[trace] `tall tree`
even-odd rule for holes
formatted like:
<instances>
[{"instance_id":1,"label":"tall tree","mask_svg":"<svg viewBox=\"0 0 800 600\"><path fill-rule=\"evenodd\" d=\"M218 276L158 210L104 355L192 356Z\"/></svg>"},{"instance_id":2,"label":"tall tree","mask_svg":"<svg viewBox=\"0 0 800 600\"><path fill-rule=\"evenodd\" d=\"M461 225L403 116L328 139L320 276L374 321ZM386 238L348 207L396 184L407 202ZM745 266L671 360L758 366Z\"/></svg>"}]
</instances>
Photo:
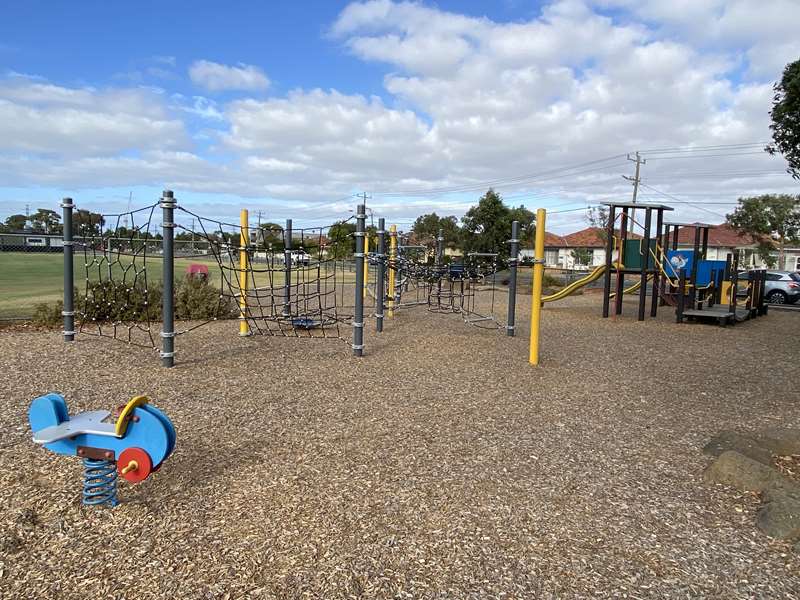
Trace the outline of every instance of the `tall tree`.
<instances>
[{"instance_id":1,"label":"tall tree","mask_svg":"<svg viewBox=\"0 0 800 600\"><path fill-rule=\"evenodd\" d=\"M750 235L759 240L763 240L765 235L777 240L779 268L784 268L784 254L786 242L796 240L800 232L800 195L795 196L784 194L778 195L765 195L738 199L739 205L734 212L726 216L727 222L736 230ZM761 243L759 247L760 253L767 263L770 264L768 246Z\"/></svg>"},{"instance_id":2,"label":"tall tree","mask_svg":"<svg viewBox=\"0 0 800 600\"><path fill-rule=\"evenodd\" d=\"M85 209L79 209L73 213L73 231L76 236L94 236L101 235L105 220L101 214L92 212Z\"/></svg>"},{"instance_id":3,"label":"tall tree","mask_svg":"<svg viewBox=\"0 0 800 600\"><path fill-rule=\"evenodd\" d=\"M428 241L433 242L438 235L439 228L443 230L444 241L446 246L453 248L459 246L461 235L461 231L458 226L458 220L454 215L441 217L434 212L433 213L421 215L415 221L411 228L415 235L423 242Z\"/></svg>"},{"instance_id":4,"label":"tall tree","mask_svg":"<svg viewBox=\"0 0 800 600\"><path fill-rule=\"evenodd\" d=\"M28 219L27 215L19 214L13 214L6 218L5 223L6 228L10 231L19 231L23 230L26 226Z\"/></svg>"},{"instance_id":5,"label":"tall tree","mask_svg":"<svg viewBox=\"0 0 800 600\"><path fill-rule=\"evenodd\" d=\"M30 218L32 230L41 233L61 233L60 219L58 213L49 209L39 208Z\"/></svg>"},{"instance_id":6,"label":"tall tree","mask_svg":"<svg viewBox=\"0 0 800 600\"><path fill-rule=\"evenodd\" d=\"M535 214L523 205L518 206L520 207L511 208L509 214L509 222L518 221L520 225L520 248L533 248L535 233ZM510 234L510 223L509 225L509 236Z\"/></svg>"},{"instance_id":7,"label":"tall tree","mask_svg":"<svg viewBox=\"0 0 800 600\"><path fill-rule=\"evenodd\" d=\"M352 234L356 232L356 224L352 222L335 222L328 230L327 236L329 240L329 246L334 258L340 258L350 256L355 252L355 239Z\"/></svg>"},{"instance_id":8,"label":"tall tree","mask_svg":"<svg viewBox=\"0 0 800 600\"><path fill-rule=\"evenodd\" d=\"M466 252L496 253L507 255L507 241L510 237L511 211L504 204L500 195L496 193L493 189L489 189L479 200L478 204L470 208L462 219L464 235L465 235L464 245Z\"/></svg>"},{"instance_id":9,"label":"tall tree","mask_svg":"<svg viewBox=\"0 0 800 600\"><path fill-rule=\"evenodd\" d=\"M771 154L781 153L788 163L787 171L796 179L800 179L800 59L788 64L785 68L780 82L776 83L774 87L773 105L770 114L772 121L771 128L774 142L764 149Z\"/></svg>"}]
</instances>

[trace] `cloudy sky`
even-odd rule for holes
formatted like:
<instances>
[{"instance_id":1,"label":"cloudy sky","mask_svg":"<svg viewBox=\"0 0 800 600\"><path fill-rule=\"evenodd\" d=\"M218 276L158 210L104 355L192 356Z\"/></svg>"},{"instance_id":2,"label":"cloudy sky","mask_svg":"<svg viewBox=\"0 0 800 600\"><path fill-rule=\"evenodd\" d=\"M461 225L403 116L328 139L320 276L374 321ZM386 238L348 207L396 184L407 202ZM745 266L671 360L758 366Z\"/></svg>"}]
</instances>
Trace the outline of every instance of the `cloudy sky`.
<instances>
[{"instance_id":1,"label":"cloudy sky","mask_svg":"<svg viewBox=\"0 0 800 600\"><path fill-rule=\"evenodd\" d=\"M0 217L38 207L56 207L61 196L73 196L79 206L108 213L149 204L168 186L186 207L208 216L234 218L243 205L264 219L320 223L351 214L357 193L367 192L374 213L405 226L422 211L461 215L491 184L512 204L550 209L550 229L563 233L583 226L585 206L631 196L629 153L640 151L643 158L640 200L672 204L677 219L720 222L739 196L767 192L800 192L800 186L786 174L783 158L765 156L772 86L787 62L800 58L800 3L796 0L591 0L466 2L231 2L52 3L34 0L5 4L0 21Z\"/></svg>"}]
</instances>

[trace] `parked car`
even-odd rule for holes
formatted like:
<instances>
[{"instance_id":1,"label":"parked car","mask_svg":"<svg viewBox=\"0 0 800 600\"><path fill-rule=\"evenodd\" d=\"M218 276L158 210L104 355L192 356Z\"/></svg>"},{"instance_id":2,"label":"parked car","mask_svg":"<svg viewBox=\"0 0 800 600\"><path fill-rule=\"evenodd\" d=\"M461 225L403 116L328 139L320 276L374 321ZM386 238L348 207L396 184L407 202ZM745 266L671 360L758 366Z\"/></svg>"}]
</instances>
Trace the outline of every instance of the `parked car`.
<instances>
[{"instance_id":1,"label":"parked car","mask_svg":"<svg viewBox=\"0 0 800 600\"><path fill-rule=\"evenodd\" d=\"M765 298L769 303L778 304L793 304L800 299L800 274L796 272L784 271L767 271L765 285ZM740 272L738 276L740 281L746 281L748 278L748 272Z\"/></svg>"}]
</instances>

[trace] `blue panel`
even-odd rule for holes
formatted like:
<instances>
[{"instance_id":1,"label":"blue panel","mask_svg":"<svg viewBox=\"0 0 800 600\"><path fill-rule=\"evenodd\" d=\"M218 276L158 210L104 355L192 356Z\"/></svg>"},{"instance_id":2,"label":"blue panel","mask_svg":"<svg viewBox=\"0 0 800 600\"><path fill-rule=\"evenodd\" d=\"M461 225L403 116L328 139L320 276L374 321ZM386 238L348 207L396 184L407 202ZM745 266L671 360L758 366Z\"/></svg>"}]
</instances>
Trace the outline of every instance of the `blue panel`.
<instances>
[{"instance_id":1,"label":"blue panel","mask_svg":"<svg viewBox=\"0 0 800 600\"><path fill-rule=\"evenodd\" d=\"M684 268L686 271L687 278L691 276L693 254L693 250L668 250L666 254L666 261L664 267L665 271L669 277L677 279L679 275L679 269Z\"/></svg>"},{"instance_id":2,"label":"blue panel","mask_svg":"<svg viewBox=\"0 0 800 600\"><path fill-rule=\"evenodd\" d=\"M723 272L726 266L726 261L714 260L701 260L698 264L696 283L696 285L701 286L708 285L711 281L712 270L718 273ZM715 276L719 279L719 273Z\"/></svg>"}]
</instances>

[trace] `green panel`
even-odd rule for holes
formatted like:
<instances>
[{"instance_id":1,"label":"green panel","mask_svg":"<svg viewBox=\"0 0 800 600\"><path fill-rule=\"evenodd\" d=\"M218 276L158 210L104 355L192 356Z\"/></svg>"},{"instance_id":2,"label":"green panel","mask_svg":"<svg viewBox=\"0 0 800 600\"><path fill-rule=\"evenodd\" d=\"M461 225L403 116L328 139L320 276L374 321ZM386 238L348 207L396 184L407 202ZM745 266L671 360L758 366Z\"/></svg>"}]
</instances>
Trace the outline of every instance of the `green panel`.
<instances>
[{"instance_id":1,"label":"green panel","mask_svg":"<svg viewBox=\"0 0 800 600\"><path fill-rule=\"evenodd\" d=\"M635 269L641 269L643 258L640 253L644 250L644 240L635 239L633 240L626 240L624 248L623 262L626 268ZM648 269L654 268L655 262L652 254L647 253L647 261L646 265ZM650 249L655 255L656 251L656 240L650 240Z\"/></svg>"}]
</instances>

